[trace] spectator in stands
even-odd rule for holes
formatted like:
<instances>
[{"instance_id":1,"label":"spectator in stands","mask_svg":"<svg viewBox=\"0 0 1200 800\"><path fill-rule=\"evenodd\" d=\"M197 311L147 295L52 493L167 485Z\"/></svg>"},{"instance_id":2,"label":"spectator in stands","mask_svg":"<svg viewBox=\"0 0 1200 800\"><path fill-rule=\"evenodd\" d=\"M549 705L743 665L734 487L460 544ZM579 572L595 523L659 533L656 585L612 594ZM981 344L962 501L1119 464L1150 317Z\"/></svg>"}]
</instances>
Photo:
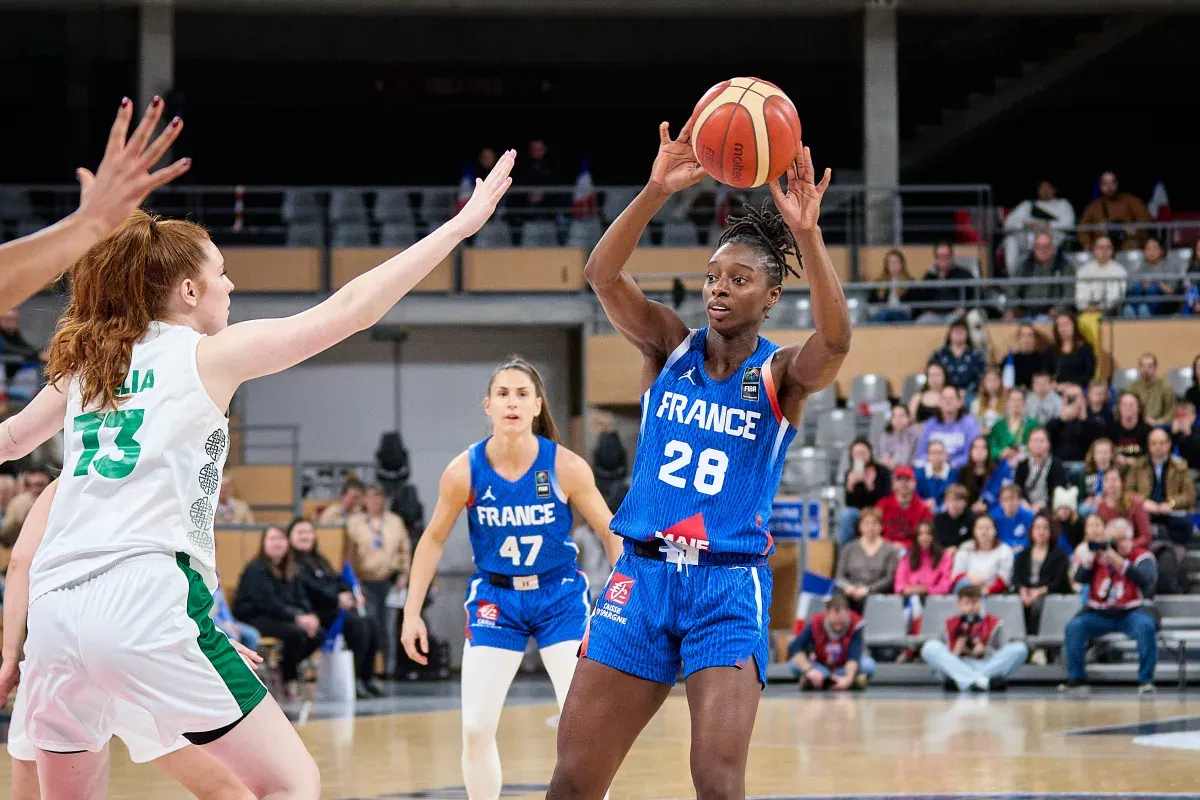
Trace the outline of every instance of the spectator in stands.
<instances>
[{"instance_id":1,"label":"spectator in stands","mask_svg":"<svg viewBox=\"0 0 1200 800\"><path fill-rule=\"evenodd\" d=\"M1073 592L1082 592L1084 586L1076 582L1074 576L1075 570L1081 559L1089 550L1089 545L1095 543L1107 547L1109 537L1106 531L1106 524L1103 518L1096 512L1085 516L1082 524L1083 534L1072 550L1072 561L1069 573ZM1083 600L1086 604L1086 595Z\"/></svg>"},{"instance_id":2,"label":"spectator in stands","mask_svg":"<svg viewBox=\"0 0 1200 800\"><path fill-rule=\"evenodd\" d=\"M1168 258L1165 249L1157 239L1151 237L1147 239L1143 247L1143 259L1130 276L1131 280L1127 294L1130 301L1123 311L1126 317L1149 317L1165 313L1171 308L1179 308L1176 302L1164 302L1156 298L1179 294L1181 287L1181 273L1174 263Z\"/></svg>"},{"instance_id":3,"label":"spectator in stands","mask_svg":"<svg viewBox=\"0 0 1200 800\"><path fill-rule=\"evenodd\" d=\"M970 442L980 434L977 421L968 414L964 414L962 397L959 390L947 385L941 391L939 416L926 422L918 442L916 464L920 465L926 461L928 444L933 441L941 441L945 447L948 461L956 468L962 467L967 461Z\"/></svg>"},{"instance_id":4,"label":"spectator in stands","mask_svg":"<svg viewBox=\"0 0 1200 800\"><path fill-rule=\"evenodd\" d=\"M993 457L987 440L978 436L971 444L968 463L965 467L959 470L959 479L967 491L969 505L975 514L985 514L999 502L1000 488L1012 480L1012 470L1007 460L998 461Z\"/></svg>"},{"instance_id":5,"label":"spectator in stands","mask_svg":"<svg viewBox=\"0 0 1200 800\"><path fill-rule=\"evenodd\" d=\"M1006 388L1019 388L1027 391L1031 386L1034 372L1045 369L1047 355L1033 326L1027 323L1020 323L1016 330L1013 344L1004 362L1005 372L1011 364L1011 376L1002 374L1002 382Z\"/></svg>"},{"instance_id":6,"label":"spectator in stands","mask_svg":"<svg viewBox=\"0 0 1200 800\"><path fill-rule=\"evenodd\" d=\"M1096 368L1096 359L1094 349L1080 334L1077 317L1068 310L1063 310L1054 320L1054 346L1046 354L1046 371L1050 373L1055 384L1073 383L1086 387L1094 380Z\"/></svg>"},{"instance_id":7,"label":"spectator in stands","mask_svg":"<svg viewBox=\"0 0 1200 800\"><path fill-rule=\"evenodd\" d=\"M824 611L813 615L800 633L789 645L788 654L793 673L799 680L799 689L830 689L836 691L866 688L868 680L875 674L876 664L864 647L864 627L862 617L852 609L846 596L837 592L827 603Z\"/></svg>"},{"instance_id":8,"label":"spectator in stands","mask_svg":"<svg viewBox=\"0 0 1200 800\"><path fill-rule=\"evenodd\" d=\"M621 440L615 429L615 422L611 413L594 409L592 417L597 439L592 455L592 465L597 487L612 512L616 511L628 489L628 456Z\"/></svg>"},{"instance_id":9,"label":"spectator in stands","mask_svg":"<svg viewBox=\"0 0 1200 800\"><path fill-rule=\"evenodd\" d=\"M973 287L947 287L937 285L945 281L969 281L975 278L969 270L955 264L952 244L944 241L934 245L934 263L923 278L923 285L911 294L919 296L920 301L931 305L920 307L917 322L947 322L965 315L967 309L976 305L977 293Z\"/></svg>"},{"instance_id":10,"label":"spectator in stands","mask_svg":"<svg viewBox=\"0 0 1200 800\"><path fill-rule=\"evenodd\" d=\"M968 490L961 484L951 484L946 491L944 509L935 516L933 522L935 533L940 544L950 552L970 537L976 515L968 505Z\"/></svg>"},{"instance_id":11,"label":"spectator in stands","mask_svg":"<svg viewBox=\"0 0 1200 800\"><path fill-rule=\"evenodd\" d=\"M1193 360L1192 369L1192 382L1185 392L1184 399L1191 403L1195 408L1200 409L1200 355ZM1200 248L1200 241L1197 241L1197 248ZM1200 264L1196 269L1200 272Z\"/></svg>"},{"instance_id":12,"label":"spectator in stands","mask_svg":"<svg viewBox=\"0 0 1200 800\"><path fill-rule=\"evenodd\" d=\"M983 591L976 585L964 585L957 590L959 614L946 620L944 631L938 632L940 638L927 640L921 648L921 658L944 680L946 690L975 691L1004 690L1007 685L1007 677L1026 661L1029 652L1024 642L1004 642L1002 621L997 617L983 612Z\"/></svg>"},{"instance_id":13,"label":"spectator in stands","mask_svg":"<svg viewBox=\"0 0 1200 800\"><path fill-rule=\"evenodd\" d=\"M947 376L945 370L940 363L932 362L926 366L925 371L926 380L924 388L910 397L908 409L915 423L923 423L939 414L941 393L943 388L947 385Z\"/></svg>"},{"instance_id":14,"label":"spectator in stands","mask_svg":"<svg viewBox=\"0 0 1200 800\"><path fill-rule=\"evenodd\" d=\"M849 599L853 608L860 613L864 607L867 595L873 593L890 594L894 581L900 550L882 536L884 523L879 509L863 509L858 522L858 537L847 544L839 553L835 574L836 585ZM911 536L905 544L911 543Z\"/></svg>"},{"instance_id":15,"label":"spectator in stands","mask_svg":"<svg viewBox=\"0 0 1200 800\"><path fill-rule=\"evenodd\" d=\"M915 492L916 480L913 468L905 465L899 465L892 472L892 493L881 500L876 507L881 515L884 538L902 547L909 547L914 537L917 525L921 522L931 520L932 514L927 506L917 498Z\"/></svg>"},{"instance_id":16,"label":"spectator in stands","mask_svg":"<svg viewBox=\"0 0 1200 800\"><path fill-rule=\"evenodd\" d=\"M879 462L890 469L900 465L912 465L915 460L921 430L910 423L912 418L908 408L901 404L896 404L891 411L888 422L879 438L876 449Z\"/></svg>"},{"instance_id":17,"label":"spectator in stands","mask_svg":"<svg viewBox=\"0 0 1200 800\"><path fill-rule=\"evenodd\" d=\"M1035 512L1048 509L1055 490L1067 486L1067 476L1062 462L1052 455L1049 434L1042 428L1037 428L1031 433L1028 443L1028 454L1017 466L1014 472L1014 485L1019 491L1021 499Z\"/></svg>"},{"instance_id":18,"label":"spectator in stands","mask_svg":"<svg viewBox=\"0 0 1200 800\"><path fill-rule=\"evenodd\" d=\"M1180 402L1176 408L1176 414L1172 424L1171 433L1174 446L1178 453L1187 462L1189 469L1200 470L1200 426L1196 425L1197 415L1195 406L1190 402L1185 400ZM0 492L0 500L4 496Z\"/></svg>"},{"instance_id":19,"label":"spectator in stands","mask_svg":"<svg viewBox=\"0 0 1200 800\"><path fill-rule=\"evenodd\" d=\"M1107 236L1100 236L1092 247L1093 258L1082 265L1076 273L1075 306L1080 313L1100 313L1119 314L1127 292L1127 272L1123 266L1113 258L1113 242Z\"/></svg>"},{"instance_id":20,"label":"spectator in stands","mask_svg":"<svg viewBox=\"0 0 1200 800\"><path fill-rule=\"evenodd\" d=\"M385 493L379 484L372 484L365 488L363 511L349 518L346 523L347 558L359 579L365 598L367 615L373 622L377 639L385 656L387 674L392 675L396 661L398 606L390 609L386 602L391 590L402 591L407 585L411 554L411 542L401 518L396 514L385 509Z\"/></svg>"},{"instance_id":21,"label":"spectator in stands","mask_svg":"<svg viewBox=\"0 0 1200 800\"><path fill-rule=\"evenodd\" d=\"M495 150L491 147L483 147L480 151L474 167L474 177L480 177L487 176L495 165L497 161L497 155Z\"/></svg>"},{"instance_id":22,"label":"spectator in stands","mask_svg":"<svg viewBox=\"0 0 1200 800\"><path fill-rule=\"evenodd\" d=\"M916 471L916 489L918 495L934 513L941 510L945 490L957 479L957 470L948 463L944 444L936 440L928 444L926 463Z\"/></svg>"},{"instance_id":23,"label":"spectator in stands","mask_svg":"<svg viewBox=\"0 0 1200 800\"><path fill-rule=\"evenodd\" d=\"M1138 692L1143 695L1154 693L1153 678L1158 657L1155 619L1144 607L1153 596L1158 577L1156 560L1148 550L1134 543L1133 530L1126 519L1108 521L1106 528L1108 542L1090 544L1078 558L1074 577L1076 582L1089 587L1085 610L1068 622L1064 637L1064 648L1067 656L1068 680L1059 690L1086 689L1085 655L1088 641L1109 633L1120 632L1135 640L1138 650Z\"/></svg>"},{"instance_id":24,"label":"spectator in stands","mask_svg":"<svg viewBox=\"0 0 1200 800\"><path fill-rule=\"evenodd\" d=\"M359 699L383 695L383 690L374 677L377 639L373 624L360 613L364 604L356 597L351 585L337 568L320 552L312 523L302 518L295 518L289 527L288 536L296 577L323 629L333 631L339 617L346 646L354 653L356 684L356 693Z\"/></svg>"},{"instance_id":25,"label":"spectator in stands","mask_svg":"<svg viewBox=\"0 0 1200 800\"><path fill-rule=\"evenodd\" d=\"M3 510L7 508L10 502L16 493L16 480L12 475L0 474L0 519L3 515ZM913 446L915 451L916 440L914 438Z\"/></svg>"},{"instance_id":26,"label":"spectator in stands","mask_svg":"<svg viewBox=\"0 0 1200 800\"><path fill-rule=\"evenodd\" d=\"M1032 390L1026 396L1026 402L1025 415L1036 422L1037 426L1044 426L1060 414L1062 406L1062 399L1059 393L1055 391L1050 375L1045 372L1038 372L1033 375Z\"/></svg>"},{"instance_id":27,"label":"spectator in stands","mask_svg":"<svg viewBox=\"0 0 1200 800\"><path fill-rule=\"evenodd\" d=\"M1063 393L1062 408L1057 418L1050 420L1045 429L1050 437L1053 455L1066 465L1083 462L1092 442L1108 431L1092 424L1087 417L1087 403L1081 388L1074 384L1066 384ZM1078 468L1074 474L1077 478L1079 474Z\"/></svg>"},{"instance_id":28,"label":"spectator in stands","mask_svg":"<svg viewBox=\"0 0 1200 800\"><path fill-rule=\"evenodd\" d=\"M1003 386L1000 372L993 367L985 371L981 380L978 392L970 404L970 414L975 417L979 424L982 434L986 436L995 422L1004 416L1005 410L1005 391Z\"/></svg>"},{"instance_id":29,"label":"spectator in stands","mask_svg":"<svg viewBox=\"0 0 1200 800\"><path fill-rule=\"evenodd\" d=\"M907 600L914 597L922 599L930 595L943 595L949 593L954 552L945 548L937 536L932 523L922 522L917 528L914 544L899 561L894 584L894 592Z\"/></svg>"},{"instance_id":30,"label":"spectator in stands","mask_svg":"<svg viewBox=\"0 0 1200 800\"><path fill-rule=\"evenodd\" d=\"M988 436L988 443L992 459L1012 462L1024 455L1029 436L1037 425L1036 421L1028 417L1025 394L1020 390L1016 388L1009 390L1006 398L1005 415L993 425Z\"/></svg>"},{"instance_id":31,"label":"spectator in stands","mask_svg":"<svg viewBox=\"0 0 1200 800\"><path fill-rule=\"evenodd\" d=\"M1095 430L1103 432L1102 435L1106 435L1110 431L1115 418L1110 400L1110 391L1107 383L1102 380L1093 380L1087 387L1087 419L1093 426Z\"/></svg>"},{"instance_id":32,"label":"spectator in stands","mask_svg":"<svg viewBox=\"0 0 1200 800\"><path fill-rule=\"evenodd\" d=\"M1125 392L1118 398L1116 418L1106 437L1113 441L1118 465L1124 469L1145 456L1148 435L1151 427L1145 421L1140 399L1132 393Z\"/></svg>"},{"instance_id":33,"label":"spectator in stands","mask_svg":"<svg viewBox=\"0 0 1200 800\"><path fill-rule=\"evenodd\" d=\"M1126 489L1124 477L1119 469L1113 468L1103 475L1103 486L1100 501L1097 505L1096 512L1105 523L1121 518L1129 522L1134 535L1134 540L1138 547L1149 549L1152 539L1152 532L1148 512L1141 498Z\"/></svg>"},{"instance_id":34,"label":"spectator in stands","mask_svg":"<svg viewBox=\"0 0 1200 800\"><path fill-rule=\"evenodd\" d=\"M956 589L967 584L978 586L985 593L1005 593L1011 583L1014 554L1012 548L999 540L995 521L990 515L977 516L972 529L972 538L958 547L952 571L952 584Z\"/></svg>"},{"instance_id":35,"label":"spectator in stands","mask_svg":"<svg viewBox=\"0 0 1200 800\"><path fill-rule=\"evenodd\" d=\"M6 379L10 382L17 372L26 364L32 363L37 364L45 362L45 350L35 346L26 339L20 329L20 308L14 308L0 316L0 355L14 357L14 361L5 363Z\"/></svg>"},{"instance_id":36,"label":"spectator in stands","mask_svg":"<svg viewBox=\"0 0 1200 800\"><path fill-rule=\"evenodd\" d=\"M1135 196L1125 192L1120 192L1115 174L1107 170L1100 177L1100 196L1088 205L1079 221L1081 229L1078 236L1083 249L1090 250L1098 239L1107 238L1125 250L1140 249L1147 234L1147 230L1130 227L1130 223L1149 223L1151 218L1144 202ZM1087 226L1103 226L1103 229L1086 230Z\"/></svg>"},{"instance_id":37,"label":"spectator in stands","mask_svg":"<svg viewBox=\"0 0 1200 800\"><path fill-rule=\"evenodd\" d=\"M1104 475L1115 466L1113 442L1107 438L1102 437L1093 441L1086 455L1084 472L1080 482L1081 495L1083 499L1080 505L1080 511L1085 514L1093 512L1098 507L1103 491Z\"/></svg>"},{"instance_id":38,"label":"spectator in stands","mask_svg":"<svg viewBox=\"0 0 1200 800\"><path fill-rule=\"evenodd\" d=\"M1052 541L1056 542L1058 546L1068 552L1083 539L1084 532L1084 519L1080 515L1078 502L1072 502L1071 493L1059 492L1052 503Z\"/></svg>"},{"instance_id":39,"label":"spectator in stands","mask_svg":"<svg viewBox=\"0 0 1200 800\"><path fill-rule=\"evenodd\" d=\"M322 525L345 525L350 517L362 511L364 492L364 485L357 477L349 476L343 483L339 503L332 504L323 509L318 521Z\"/></svg>"},{"instance_id":40,"label":"spectator in stands","mask_svg":"<svg viewBox=\"0 0 1200 800\"><path fill-rule=\"evenodd\" d=\"M1152 427L1170 424L1173 417L1176 404L1176 395L1168 381L1158 375L1158 366L1157 357L1152 353L1143 353L1138 359L1138 377L1127 385L1124 391L1137 397L1142 409L1142 414L1147 424Z\"/></svg>"},{"instance_id":41,"label":"spectator in stands","mask_svg":"<svg viewBox=\"0 0 1200 800\"><path fill-rule=\"evenodd\" d=\"M1030 635L1037 635L1046 594L1067 594L1071 592L1068 570L1070 563L1070 554L1056 545L1050 517L1043 511L1035 516L1030 529L1029 546L1017 553L1014 562L1013 585L1024 607L1026 631Z\"/></svg>"},{"instance_id":42,"label":"spectator in stands","mask_svg":"<svg viewBox=\"0 0 1200 800\"><path fill-rule=\"evenodd\" d=\"M850 446L850 467L845 476L845 507L840 514L839 545L843 546L853 538L857 530L858 517L862 509L875 506L881 499L891 493L891 474L887 467L875 461L871 446L865 439L858 438Z\"/></svg>"},{"instance_id":43,"label":"spectator in stands","mask_svg":"<svg viewBox=\"0 0 1200 800\"><path fill-rule=\"evenodd\" d=\"M520 160L522 164L518 171L515 182L522 186L535 189L522 197L518 194L514 199L521 198L526 209L525 219L553 219L555 214L555 198L549 193L535 188L555 185L559 180L548 156L549 152L545 141L539 138L530 141L526 158Z\"/></svg>"},{"instance_id":44,"label":"spectator in stands","mask_svg":"<svg viewBox=\"0 0 1200 800\"><path fill-rule=\"evenodd\" d=\"M990 515L995 525L999 541L1009 546L1015 552L1027 546L1029 532L1035 513L1021 502L1021 490L1016 483L1004 485L1000 493L1000 502L991 510Z\"/></svg>"},{"instance_id":45,"label":"spectator in stands","mask_svg":"<svg viewBox=\"0 0 1200 800\"><path fill-rule=\"evenodd\" d=\"M1196 505L1196 491L1186 462L1181 458L1172 455L1172 436L1164 429L1156 428L1148 436L1148 456L1130 467L1128 474L1129 491L1142 499L1152 525L1161 527L1175 544L1186 545L1192 534L1193 526L1191 517Z\"/></svg>"},{"instance_id":46,"label":"spectator in stands","mask_svg":"<svg viewBox=\"0 0 1200 800\"><path fill-rule=\"evenodd\" d=\"M235 617L246 621L264 635L279 639L283 646L280 667L288 699L296 699L299 664L321 646L325 633L302 587L296 579L294 563L286 534L277 526L270 526L263 533L258 554L245 568L240 578L233 608Z\"/></svg>"},{"instance_id":47,"label":"spectator in stands","mask_svg":"<svg viewBox=\"0 0 1200 800\"><path fill-rule=\"evenodd\" d=\"M41 467L33 467L22 472L16 483L18 490L5 507L3 521L0 525L0 544L10 548L14 545L26 518L35 501L50 483L51 479L47 470Z\"/></svg>"},{"instance_id":48,"label":"spectator in stands","mask_svg":"<svg viewBox=\"0 0 1200 800\"><path fill-rule=\"evenodd\" d=\"M871 294L872 312L872 322L883 323L912 321L912 309L906 304L905 295L909 293L910 289L897 285L904 282L913 282L914 279L907 269L905 256L899 249L891 249L884 255L884 275L880 282L886 282L888 286L875 289Z\"/></svg>"},{"instance_id":49,"label":"spectator in stands","mask_svg":"<svg viewBox=\"0 0 1200 800\"><path fill-rule=\"evenodd\" d=\"M254 524L254 519L250 507L246 502L235 497L236 487L233 475L229 472L225 472L222 477L215 514L215 523L220 524Z\"/></svg>"},{"instance_id":50,"label":"spectator in stands","mask_svg":"<svg viewBox=\"0 0 1200 800\"><path fill-rule=\"evenodd\" d=\"M930 361L941 365L945 370L949 384L965 394L973 393L987 367L984 355L970 345L968 326L964 320L956 320L950 326L943 346L932 355Z\"/></svg>"},{"instance_id":51,"label":"spectator in stands","mask_svg":"<svg viewBox=\"0 0 1200 800\"><path fill-rule=\"evenodd\" d=\"M1066 283L1048 283L1029 283L1018 285L1015 291L1014 305L1005 314L1005 318L1033 318L1046 321L1069 303ZM1074 269L1070 262L1055 245L1050 234L1040 233L1035 238L1031 253L1025 258L1017 273L1010 272L1010 276L1026 279L1057 279L1074 277Z\"/></svg>"},{"instance_id":52,"label":"spectator in stands","mask_svg":"<svg viewBox=\"0 0 1200 800\"><path fill-rule=\"evenodd\" d=\"M1017 267L1032 247L1036 255L1039 240L1045 239L1052 251L1060 247L1076 224L1076 215L1069 201L1057 197L1056 188L1049 180L1043 180L1038 184L1035 198L1022 201L1008 213L1004 220L1006 261L1009 277L1017 274Z\"/></svg>"}]
</instances>

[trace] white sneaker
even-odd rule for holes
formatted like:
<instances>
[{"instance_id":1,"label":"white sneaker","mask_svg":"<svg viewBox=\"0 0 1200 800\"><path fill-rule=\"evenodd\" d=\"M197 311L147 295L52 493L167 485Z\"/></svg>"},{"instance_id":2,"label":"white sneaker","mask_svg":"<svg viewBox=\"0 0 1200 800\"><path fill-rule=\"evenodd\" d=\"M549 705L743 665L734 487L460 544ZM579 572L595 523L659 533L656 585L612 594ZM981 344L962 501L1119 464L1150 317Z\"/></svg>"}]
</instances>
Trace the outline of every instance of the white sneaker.
<instances>
[{"instance_id":1,"label":"white sneaker","mask_svg":"<svg viewBox=\"0 0 1200 800\"><path fill-rule=\"evenodd\" d=\"M989 691L990 687L990 680L985 676L980 675L973 683L973 686L980 691L985 692Z\"/></svg>"},{"instance_id":2,"label":"white sneaker","mask_svg":"<svg viewBox=\"0 0 1200 800\"><path fill-rule=\"evenodd\" d=\"M1030 658L1030 663L1034 665L1041 666L1047 665L1048 659L1046 651L1042 648L1039 648L1034 651Z\"/></svg>"},{"instance_id":3,"label":"white sneaker","mask_svg":"<svg viewBox=\"0 0 1200 800\"><path fill-rule=\"evenodd\" d=\"M1139 686L1138 689L1138 695L1141 697L1156 696L1156 686L1152 683L1147 683Z\"/></svg>"}]
</instances>

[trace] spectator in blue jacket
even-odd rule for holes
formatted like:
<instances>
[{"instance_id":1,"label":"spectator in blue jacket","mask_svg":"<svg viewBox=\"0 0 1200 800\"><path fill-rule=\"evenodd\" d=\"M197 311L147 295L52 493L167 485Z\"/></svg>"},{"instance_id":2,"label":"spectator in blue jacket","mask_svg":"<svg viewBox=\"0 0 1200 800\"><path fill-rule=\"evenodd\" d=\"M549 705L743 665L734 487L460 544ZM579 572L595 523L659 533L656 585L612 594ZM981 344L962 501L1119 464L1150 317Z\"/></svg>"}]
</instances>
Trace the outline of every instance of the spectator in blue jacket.
<instances>
[{"instance_id":1,"label":"spectator in blue jacket","mask_svg":"<svg viewBox=\"0 0 1200 800\"><path fill-rule=\"evenodd\" d=\"M948 463L945 446L939 439L928 443L926 463L916 471L917 484L916 489L918 495L935 514L943 509L946 489L956 481L958 471Z\"/></svg>"},{"instance_id":2,"label":"spectator in blue jacket","mask_svg":"<svg viewBox=\"0 0 1200 800\"><path fill-rule=\"evenodd\" d=\"M965 321L957 320L950 325L944 345L931 356L930 363L939 363L946 371L948 383L964 393L972 393L977 389L980 380L987 367L986 360L981 352L971 347L968 328Z\"/></svg>"},{"instance_id":3,"label":"spectator in blue jacket","mask_svg":"<svg viewBox=\"0 0 1200 800\"><path fill-rule=\"evenodd\" d=\"M1016 484L1010 483L1001 488L999 505L989 513L996 525L998 540L1016 551L1028 546L1030 532L1035 517L1035 513L1021 503L1021 490Z\"/></svg>"}]
</instances>

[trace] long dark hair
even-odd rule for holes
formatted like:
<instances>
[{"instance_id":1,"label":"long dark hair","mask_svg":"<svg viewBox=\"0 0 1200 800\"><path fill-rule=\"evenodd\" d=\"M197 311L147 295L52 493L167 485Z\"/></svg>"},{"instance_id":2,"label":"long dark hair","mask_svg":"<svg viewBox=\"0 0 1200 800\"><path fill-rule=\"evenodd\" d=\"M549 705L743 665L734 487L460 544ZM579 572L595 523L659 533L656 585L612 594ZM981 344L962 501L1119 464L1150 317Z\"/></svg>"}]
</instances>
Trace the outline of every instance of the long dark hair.
<instances>
[{"instance_id":1,"label":"long dark hair","mask_svg":"<svg viewBox=\"0 0 1200 800\"><path fill-rule=\"evenodd\" d=\"M968 447L968 460L958 475L958 479L967 490L969 499L973 502L978 500L997 465L992 456L986 437L980 436L975 438ZM987 455L985 462L986 473L981 477L976 475L974 464L969 456L977 441L983 441Z\"/></svg>"},{"instance_id":2,"label":"long dark hair","mask_svg":"<svg viewBox=\"0 0 1200 800\"><path fill-rule=\"evenodd\" d=\"M494 370L489 379L487 390L489 397L496 378L502 371L515 370L522 372L530 378L534 386L537 397L541 400L541 411L533 421L532 426L533 433L561 444L560 435L553 419L543 381L539 371L530 363L517 355L511 355L509 359Z\"/></svg>"},{"instance_id":3,"label":"long dark hair","mask_svg":"<svg viewBox=\"0 0 1200 800\"><path fill-rule=\"evenodd\" d=\"M1072 338L1071 342L1072 352L1078 351L1085 342L1080 334L1077 315L1073 311L1067 310L1059 310L1058 318L1067 318L1072 323ZM1054 349L1058 353L1064 353L1064 343L1059 332L1056 318L1053 328Z\"/></svg>"},{"instance_id":4,"label":"long dark hair","mask_svg":"<svg viewBox=\"0 0 1200 800\"><path fill-rule=\"evenodd\" d=\"M277 525L269 525L264 529L260 539L260 545L257 558L267 565L276 578L285 582L291 582L295 576L295 568L292 550L289 542L286 552L278 565L273 564L265 552L265 538L273 530L278 531L287 538L287 534Z\"/></svg>"},{"instance_id":5,"label":"long dark hair","mask_svg":"<svg viewBox=\"0 0 1200 800\"><path fill-rule=\"evenodd\" d=\"M315 525L313 545L310 551L300 551L295 549L290 540L293 530L300 524L308 524L312 527L312 522L302 516L298 516L289 523L286 532L289 543L289 555L294 557L294 561L301 562L306 562L317 570L325 571L330 573L334 571L331 562L319 551L319 542L315 535Z\"/></svg>"},{"instance_id":6,"label":"long dark hair","mask_svg":"<svg viewBox=\"0 0 1200 800\"><path fill-rule=\"evenodd\" d=\"M923 528L928 530L931 536L931 544L928 550L931 566L936 567L941 561L944 551L944 547L937 536L932 523L924 521L917 526L913 541L913 545L909 550L908 556L910 569L916 572L921 566L921 551L916 542Z\"/></svg>"}]
</instances>

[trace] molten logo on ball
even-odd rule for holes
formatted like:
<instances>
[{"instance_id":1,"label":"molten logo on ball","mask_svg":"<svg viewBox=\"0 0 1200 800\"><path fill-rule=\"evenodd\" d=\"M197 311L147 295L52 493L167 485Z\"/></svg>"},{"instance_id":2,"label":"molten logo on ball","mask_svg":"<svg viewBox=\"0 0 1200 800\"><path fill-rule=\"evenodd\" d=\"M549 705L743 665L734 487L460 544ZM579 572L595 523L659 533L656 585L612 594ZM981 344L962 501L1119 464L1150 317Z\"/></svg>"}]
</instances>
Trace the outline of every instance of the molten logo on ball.
<instances>
[{"instance_id":1,"label":"molten logo on ball","mask_svg":"<svg viewBox=\"0 0 1200 800\"><path fill-rule=\"evenodd\" d=\"M741 182L745 163L744 158L744 146L739 142L734 144L730 179L732 183L737 184Z\"/></svg>"}]
</instances>

